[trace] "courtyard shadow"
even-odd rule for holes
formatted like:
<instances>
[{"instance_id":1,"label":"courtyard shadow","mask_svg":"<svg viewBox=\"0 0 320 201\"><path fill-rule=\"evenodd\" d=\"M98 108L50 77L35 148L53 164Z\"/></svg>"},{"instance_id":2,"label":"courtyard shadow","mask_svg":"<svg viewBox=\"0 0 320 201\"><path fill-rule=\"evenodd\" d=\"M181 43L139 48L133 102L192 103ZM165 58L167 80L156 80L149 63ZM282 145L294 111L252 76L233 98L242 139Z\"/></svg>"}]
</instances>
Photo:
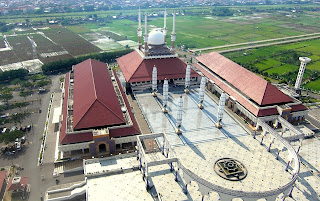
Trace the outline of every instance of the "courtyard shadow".
<instances>
[{"instance_id":1,"label":"courtyard shadow","mask_svg":"<svg viewBox=\"0 0 320 201\"><path fill-rule=\"evenodd\" d=\"M223 128L221 128L220 131L236 143L243 148L249 151L250 151L248 147L240 141L237 139L238 138L234 136L229 132Z\"/></svg>"}]
</instances>

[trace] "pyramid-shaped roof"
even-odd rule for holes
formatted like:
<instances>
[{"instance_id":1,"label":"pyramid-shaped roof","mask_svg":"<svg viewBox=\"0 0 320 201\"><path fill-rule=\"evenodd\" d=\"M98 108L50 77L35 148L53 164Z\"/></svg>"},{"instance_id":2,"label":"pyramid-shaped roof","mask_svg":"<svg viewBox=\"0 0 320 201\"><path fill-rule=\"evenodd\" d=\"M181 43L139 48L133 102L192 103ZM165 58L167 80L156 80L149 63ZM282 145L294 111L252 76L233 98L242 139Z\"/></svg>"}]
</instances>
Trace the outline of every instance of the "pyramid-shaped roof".
<instances>
[{"instance_id":1,"label":"pyramid-shaped roof","mask_svg":"<svg viewBox=\"0 0 320 201\"><path fill-rule=\"evenodd\" d=\"M154 66L158 67L157 68L157 74L158 80L164 80L165 78L170 79L185 78L186 68L187 64L178 58L163 58L143 59L137 51L134 51L117 59L120 68L127 82L132 83L132 82L151 81L152 79L152 71ZM191 77L198 77L199 75L195 71L191 69Z\"/></svg>"},{"instance_id":2,"label":"pyramid-shaped roof","mask_svg":"<svg viewBox=\"0 0 320 201\"><path fill-rule=\"evenodd\" d=\"M262 106L275 104L292 102L293 100L264 79L237 64L225 57L216 52L210 52L212 53L205 54L196 58L198 61L226 81L231 85L247 96L259 105Z\"/></svg>"},{"instance_id":3,"label":"pyramid-shaped roof","mask_svg":"<svg viewBox=\"0 0 320 201\"><path fill-rule=\"evenodd\" d=\"M111 125L117 125L124 124L125 122L116 93L115 92L108 69L106 64L92 59L89 59L78 64L74 68L74 78L73 101L73 124L74 130L106 126Z\"/></svg>"}]
</instances>

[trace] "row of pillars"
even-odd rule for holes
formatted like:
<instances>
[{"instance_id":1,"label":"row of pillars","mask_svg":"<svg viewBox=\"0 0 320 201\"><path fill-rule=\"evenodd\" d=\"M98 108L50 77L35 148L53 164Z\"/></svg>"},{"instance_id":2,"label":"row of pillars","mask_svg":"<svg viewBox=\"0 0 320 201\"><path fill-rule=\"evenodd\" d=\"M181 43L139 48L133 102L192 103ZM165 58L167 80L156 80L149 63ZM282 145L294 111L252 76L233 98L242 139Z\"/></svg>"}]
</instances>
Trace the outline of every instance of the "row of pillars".
<instances>
[{"instance_id":1,"label":"row of pillars","mask_svg":"<svg viewBox=\"0 0 320 201\"><path fill-rule=\"evenodd\" d=\"M218 119L216 126L217 128L221 128L222 126L221 122L223 117L224 111L225 101L226 97L225 93L222 93L219 101L218 114L217 113ZM182 94L179 99L178 108L176 126L176 131L177 135L182 133L181 128L183 109L183 103ZM199 109L203 109L204 107L203 105L204 97L206 82L207 82L206 77L202 77L201 80L200 88L199 93L199 101L198 105ZM168 98L169 85L167 79L164 80L163 89L163 107L162 112L167 113L168 112L167 108ZM155 98L157 95L157 70L156 66L153 67L152 76L152 94ZM190 85L190 81L191 65L188 64L186 69L185 86L184 92L188 94L190 93L189 89Z\"/></svg>"},{"instance_id":2,"label":"row of pillars","mask_svg":"<svg viewBox=\"0 0 320 201\"><path fill-rule=\"evenodd\" d=\"M293 185L290 190L288 195L283 196L283 201L287 198L290 197L292 197L292 193L294 188L294 185ZM268 133L268 131L263 130L261 139L260 144L261 145L263 145L263 141L265 137ZM284 147L284 145L282 148L278 148L277 151L275 159L278 160L279 160L280 152L283 151ZM286 164L285 171L288 171L291 161L292 163L293 158L291 157L289 157L288 162ZM267 147L268 152L271 152L271 147L274 142L275 138L276 137L273 137L270 142L268 148ZM302 144L302 140L300 140L300 143L298 148L296 152L298 154L301 148ZM283 128L283 130L281 134L281 138L283 134L287 129L288 128ZM253 138L256 139L256 130L253 135ZM292 175L292 180L296 175L296 173L295 173L293 174ZM259 127L258 123L257 126L258 127Z\"/></svg>"}]
</instances>

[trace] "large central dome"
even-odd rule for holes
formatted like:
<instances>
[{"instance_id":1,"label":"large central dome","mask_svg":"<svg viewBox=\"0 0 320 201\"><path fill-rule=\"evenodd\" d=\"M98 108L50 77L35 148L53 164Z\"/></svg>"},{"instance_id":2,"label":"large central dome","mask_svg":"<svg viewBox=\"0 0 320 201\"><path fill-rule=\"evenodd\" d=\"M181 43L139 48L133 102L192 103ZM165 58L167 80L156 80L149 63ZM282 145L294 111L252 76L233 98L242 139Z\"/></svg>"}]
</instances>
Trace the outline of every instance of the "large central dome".
<instances>
[{"instance_id":1,"label":"large central dome","mask_svg":"<svg viewBox=\"0 0 320 201\"><path fill-rule=\"evenodd\" d=\"M164 42L164 37L163 33L159 30L153 30L155 31L151 31L149 35L148 42L149 45L162 45L166 42Z\"/></svg>"}]
</instances>

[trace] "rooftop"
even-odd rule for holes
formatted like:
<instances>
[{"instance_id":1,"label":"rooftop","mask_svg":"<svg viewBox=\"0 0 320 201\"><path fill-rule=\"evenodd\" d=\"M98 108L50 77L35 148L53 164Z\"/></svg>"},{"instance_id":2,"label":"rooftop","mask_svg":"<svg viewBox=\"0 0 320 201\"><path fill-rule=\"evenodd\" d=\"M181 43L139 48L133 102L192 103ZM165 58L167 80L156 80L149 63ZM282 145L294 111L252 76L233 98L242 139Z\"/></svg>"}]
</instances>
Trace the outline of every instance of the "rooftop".
<instances>
[{"instance_id":1,"label":"rooftop","mask_svg":"<svg viewBox=\"0 0 320 201\"><path fill-rule=\"evenodd\" d=\"M186 68L187 64L180 59L175 57L171 58L165 58L143 59L138 50L132 52L117 59L118 64L127 82L132 83L132 82L151 81L152 79L152 71L154 66L158 67L157 68L157 76L158 80L163 80L166 78L168 79L185 78ZM198 77L199 75L193 70L191 70L191 77Z\"/></svg>"},{"instance_id":2,"label":"rooftop","mask_svg":"<svg viewBox=\"0 0 320 201\"><path fill-rule=\"evenodd\" d=\"M201 64L205 66L209 69L216 75L217 75L225 81L230 85L234 87L240 93L246 96L260 106L272 105L275 104L293 102L293 100L264 79L237 64L225 57L216 52L212 52L203 55L196 58Z\"/></svg>"},{"instance_id":3,"label":"rooftop","mask_svg":"<svg viewBox=\"0 0 320 201\"><path fill-rule=\"evenodd\" d=\"M73 124L74 130L92 128L113 125L125 124L125 119L121 110L118 98L116 93L106 64L92 59L89 59L74 66L74 78L73 101ZM99 114L99 117L96 115Z\"/></svg>"}]
</instances>

